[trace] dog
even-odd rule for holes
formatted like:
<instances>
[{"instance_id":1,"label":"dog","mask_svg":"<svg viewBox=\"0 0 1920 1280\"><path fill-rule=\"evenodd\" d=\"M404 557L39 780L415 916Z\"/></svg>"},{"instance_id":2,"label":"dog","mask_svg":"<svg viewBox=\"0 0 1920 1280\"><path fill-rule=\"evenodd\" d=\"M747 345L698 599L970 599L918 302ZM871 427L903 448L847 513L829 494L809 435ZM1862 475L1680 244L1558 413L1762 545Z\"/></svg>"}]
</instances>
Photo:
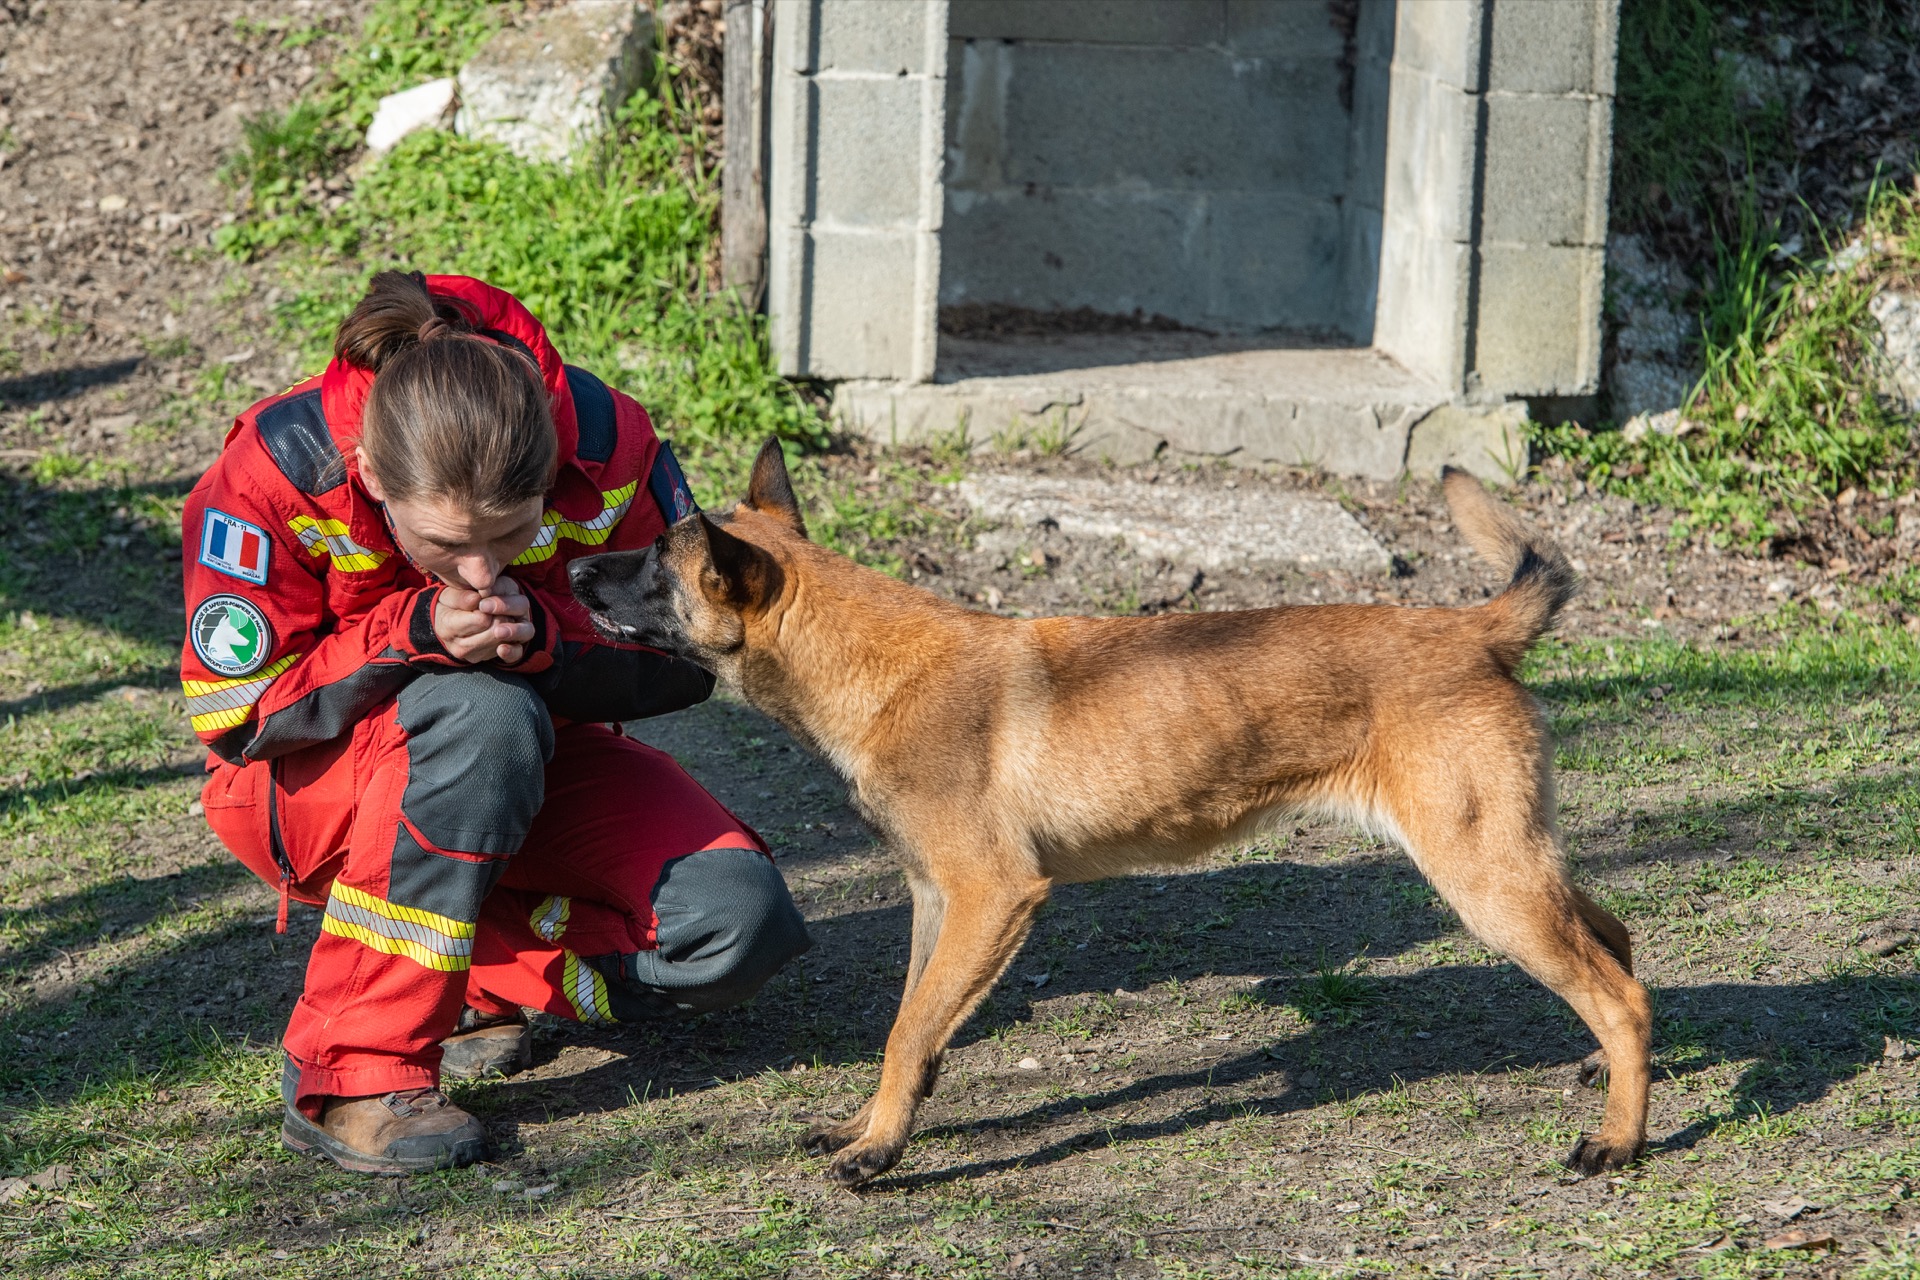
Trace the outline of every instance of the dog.
<instances>
[{"instance_id":1,"label":"dog","mask_svg":"<svg viewBox=\"0 0 1920 1280\"><path fill-rule=\"evenodd\" d=\"M1465 608L1332 605L1138 617L1013 619L967 609L812 544L777 441L759 451L745 500L725 515L692 514L671 526L651 548L575 560L571 589L607 637L655 647L705 666L840 773L858 810L902 855L914 905L909 967L876 1094L848 1121L818 1126L803 1141L842 1186L861 1185L897 1164L950 1041L1016 955L1052 886L1184 863L1303 809L1348 816L1396 840L1471 931L1565 999L1598 1038L1582 1078L1608 1075L1603 1125L1572 1148L1567 1165L1589 1175L1622 1167L1643 1154L1650 1069L1650 1003L1632 973L1628 929L1570 882L1557 826L1549 735L1540 708L1513 672L1577 587L1565 556L1465 473L1448 469L1442 484L1457 528L1509 580L1489 602Z\"/></svg>"}]
</instances>

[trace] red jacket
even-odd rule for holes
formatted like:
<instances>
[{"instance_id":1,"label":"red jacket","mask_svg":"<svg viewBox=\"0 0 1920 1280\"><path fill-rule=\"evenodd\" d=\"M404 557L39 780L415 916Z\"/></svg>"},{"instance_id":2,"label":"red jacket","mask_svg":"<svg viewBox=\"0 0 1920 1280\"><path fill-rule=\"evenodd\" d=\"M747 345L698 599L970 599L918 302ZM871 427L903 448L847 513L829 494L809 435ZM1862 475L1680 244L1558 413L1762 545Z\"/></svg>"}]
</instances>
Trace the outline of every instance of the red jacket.
<instances>
[{"instance_id":1,"label":"red jacket","mask_svg":"<svg viewBox=\"0 0 1920 1280\"><path fill-rule=\"evenodd\" d=\"M357 470L354 451L373 374L335 359L325 371L241 413L218 460L190 494L183 517L187 631L181 674L194 730L216 754L233 763L267 759L338 737L422 670L462 665L440 647L430 624L437 590L397 548L380 505L367 496ZM469 277L428 276L429 291L459 302L482 334L534 357L550 393L561 463L537 541L507 570L532 600L535 637L514 672L526 676L564 720L621 720L678 709L707 697L713 679L699 668L648 649L608 644L570 596L565 566L574 556L647 545L694 504L677 464L640 405L582 370L564 365L538 321L511 295Z\"/></svg>"}]
</instances>

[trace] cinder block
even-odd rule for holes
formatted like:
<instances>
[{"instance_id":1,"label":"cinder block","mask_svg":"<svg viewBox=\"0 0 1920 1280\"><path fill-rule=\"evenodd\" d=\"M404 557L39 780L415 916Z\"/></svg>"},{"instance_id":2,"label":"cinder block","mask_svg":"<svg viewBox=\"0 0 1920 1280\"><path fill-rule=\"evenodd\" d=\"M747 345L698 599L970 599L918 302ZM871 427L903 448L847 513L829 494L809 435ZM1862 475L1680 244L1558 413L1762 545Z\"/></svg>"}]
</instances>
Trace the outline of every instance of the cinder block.
<instances>
[{"instance_id":1,"label":"cinder block","mask_svg":"<svg viewBox=\"0 0 1920 1280\"><path fill-rule=\"evenodd\" d=\"M1598 390L1599 310L1603 276L1603 250L1597 247L1491 245L1481 251L1474 363L1484 391L1505 396L1585 395Z\"/></svg>"},{"instance_id":2,"label":"cinder block","mask_svg":"<svg viewBox=\"0 0 1920 1280\"><path fill-rule=\"evenodd\" d=\"M1592 187L1598 175L1591 172L1593 116L1604 109L1601 104L1585 98L1509 97L1496 94L1488 96L1483 221L1483 234L1486 241L1558 245L1596 243L1604 234L1604 223L1598 236L1589 225Z\"/></svg>"},{"instance_id":3,"label":"cinder block","mask_svg":"<svg viewBox=\"0 0 1920 1280\"><path fill-rule=\"evenodd\" d=\"M809 96L814 118L815 172L808 217L840 225L911 227L920 209L922 80L904 77L891 79L822 79L811 81Z\"/></svg>"},{"instance_id":4,"label":"cinder block","mask_svg":"<svg viewBox=\"0 0 1920 1280\"><path fill-rule=\"evenodd\" d=\"M945 111L946 145L945 184L950 188L992 192L1006 186L1005 100L1007 83L1013 71L1012 46L996 41L954 41L950 42Z\"/></svg>"},{"instance_id":5,"label":"cinder block","mask_svg":"<svg viewBox=\"0 0 1920 1280\"><path fill-rule=\"evenodd\" d=\"M1388 102L1387 153L1385 165L1385 210L1388 223L1409 226L1437 239L1465 241L1471 233L1477 99L1426 73L1408 70L1397 64L1392 71Z\"/></svg>"},{"instance_id":6,"label":"cinder block","mask_svg":"<svg viewBox=\"0 0 1920 1280\"><path fill-rule=\"evenodd\" d=\"M1525 404L1517 401L1493 406L1447 405L1435 409L1413 426L1407 450L1406 471L1416 477L1434 480L1445 466L1461 467L1489 483L1509 484L1525 474L1529 454L1525 430L1528 416Z\"/></svg>"},{"instance_id":7,"label":"cinder block","mask_svg":"<svg viewBox=\"0 0 1920 1280\"><path fill-rule=\"evenodd\" d=\"M1344 217L1340 206L1331 201L1310 200L1285 194L1219 193L1208 195L1205 241L1207 247L1209 294L1203 326L1347 330L1356 307L1347 292L1343 263Z\"/></svg>"},{"instance_id":8,"label":"cinder block","mask_svg":"<svg viewBox=\"0 0 1920 1280\"><path fill-rule=\"evenodd\" d=\"M1125 196L1095 193L1047 191L1030 194L1017 190L980 195L949 190L943 236L941 302L992 301L1043 310L1088 307L1107 312L1128 313L1137 308L1165 314L1188 323L1202 323L1208 309L1205 198L1191 193L1159 192Z\"/></svg>"},{"instance_id":9,"label":"cinder block","mask_svg":"<svg viewBox=\"0 0 1920 1280\"><path fill-rule=\"evenodd\" d=\"M869 233L841 232L815 227L808 238L809 301L806 332L801 351L801 371L811 376L826 378L893 378L910 376L916 323L914 295L917 243L912 233Z\"/></svg>"},{"instance_id":10,"label":"cinder block","mask_svg":"<svg viewBox=\"0 0 1920 1280\"><path fill-rule=\"evenodd\" d=\"M1218 44L1226 39L1226 0L951 0L948 30L952 38L1179 46ZM872 3L876 0L842 0L846 3ZM904 6L912 0L888 0Z\"/></svg>"},{"instance_id":11,"label":"cinder block","mask_svg":"<svg viewBox=\"0 0 1920 1280\"><path fill-rule=\"evenodd\" d=\"M1004 107L1008 182L1084 188L1112 184L1184 189L1289 189L1301 194L1333 196L1346 184L1346 149L1326 143L1347 136L1349 118L1339 99L1339 71L1332 59L1298 63L1259 58L1235 58L1213 49L1155 49L1086 45L1013 46Z\"/></svg>"},{"instance_id":12,"label":"cinder block","mask_svg":"<svg viewBox=\"0 0 1920 1280\"><path fill-rule=\"evenodd\" d=\"M1294 61L1342 58L1345 41L1332 20L1331 6L1317 3L1291 3L1280 0L1225 0L1226 41L1237 56L1272 56Z\"/></svg>"},{"instance_id":13,"label":"cinder block","mask_svg":"<svg viewBox=\"0 0 1920 1280\"><path fill-rule=\"evenodd\" d=\"M1374 327L1374 345L1412 373L1430 379L1453 395L1461 392L1465 358L1465 321L1471 273L1471 248L1465 243L1426 235L1418 225L1396 225L1390 216L1384 229Z\"/></svg>"},{"instance_id":14,"label":"cinder block","mask_svg":"<svg viewBox=\"0 0 1920 1280\"><path fill-rule=\"evenodd\" d=\"M1395 36L1393 60L1395 67L1421 72L1457 89L1475 92L1481 90L1480 28L1485 0L1408 0L1395 6Z\"/></svg>"},{"instance_id":15,"label":"cinder block","mask_svg":"<svg viewBox=\"0 0 1920 1280\"><path fill-rule=\"evenodd\" d=\"M1598 40L1605 34L1603 19L1615 0L1492 0L1489 91L1554 94L1611 92L1601 89L1596 77Z\"/></svg>"},{"instance_id":16,"label":"cinder block","mask_svg":"<svg viewBox=\"0 0 1920 1280\"><path fill-rule=\"evenodd\" d=\"M817 0L818 35L810 72L856 72L901 75L934 71L925 66L928 46L927 22L937 14L933 6L920 3L878 2L874 0Z\"/></svg>"}]
</instances>

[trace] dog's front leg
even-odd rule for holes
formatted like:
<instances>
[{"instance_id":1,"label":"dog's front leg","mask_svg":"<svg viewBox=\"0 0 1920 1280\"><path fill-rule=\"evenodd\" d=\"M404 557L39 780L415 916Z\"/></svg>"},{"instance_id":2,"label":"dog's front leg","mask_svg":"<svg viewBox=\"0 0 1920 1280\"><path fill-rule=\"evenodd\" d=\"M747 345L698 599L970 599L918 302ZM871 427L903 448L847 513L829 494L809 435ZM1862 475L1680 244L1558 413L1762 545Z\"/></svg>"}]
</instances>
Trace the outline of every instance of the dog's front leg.
<instances>
[{"instance_id":1,"label":"dog's front leg","mask_svg":"<svg viewBox=\"0 0 1920 1280\"><path fill-rule=\"evenodd\" d=\"M895 1166L903 1153L920 1100L929 1092L948 1043L1016 954L1051 886L1049 881L1032 877L1013 881L979 870L980 863L971 863L973 874L963 883L944 885L945 914L917 980L912 983L887 1043L880 1086L861 1114L836 1131L851 1138L830 1165L829 1178L843 1185L857 1186ZM864 1131L854 1138L845 1133L864 1117ZM809 1139L812 1150L826 1145Z\"/></svg>"}]
</instances>

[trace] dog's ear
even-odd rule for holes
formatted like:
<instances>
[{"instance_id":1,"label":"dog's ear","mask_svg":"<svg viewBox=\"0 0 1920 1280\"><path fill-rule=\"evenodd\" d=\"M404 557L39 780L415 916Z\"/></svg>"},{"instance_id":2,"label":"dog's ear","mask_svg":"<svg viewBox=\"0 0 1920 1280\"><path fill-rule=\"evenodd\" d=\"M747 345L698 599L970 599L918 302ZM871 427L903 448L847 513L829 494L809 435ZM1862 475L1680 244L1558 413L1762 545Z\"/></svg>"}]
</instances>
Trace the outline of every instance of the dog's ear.
<instances>
[{"instance_id":1,"label":"dog's ear","mask_svg":"<svg viewBox=\"0 0 1920 1280\"><path fill-rule=\"evenodd\" d=\"M707 564L702 568L701 585L714 598L738 609L762 606L777 596L784 581L784 576L776 560L760 548L736 536L702 512L697 515L697 524L707 545Z\"/></svg>"},{"instance_id":2,"label":"dog's ear","mask_svg":"<svg viewBox=\"0 0 1920 1280\"><path fill-rule=\"evenodd\" d=\"M777 438L770 438L763 446L756 458L752 471L746 503L755 510L785 523L803 538L808 535L801 510L793 490L781 446Z\"/></svg>"}]
</instances>

